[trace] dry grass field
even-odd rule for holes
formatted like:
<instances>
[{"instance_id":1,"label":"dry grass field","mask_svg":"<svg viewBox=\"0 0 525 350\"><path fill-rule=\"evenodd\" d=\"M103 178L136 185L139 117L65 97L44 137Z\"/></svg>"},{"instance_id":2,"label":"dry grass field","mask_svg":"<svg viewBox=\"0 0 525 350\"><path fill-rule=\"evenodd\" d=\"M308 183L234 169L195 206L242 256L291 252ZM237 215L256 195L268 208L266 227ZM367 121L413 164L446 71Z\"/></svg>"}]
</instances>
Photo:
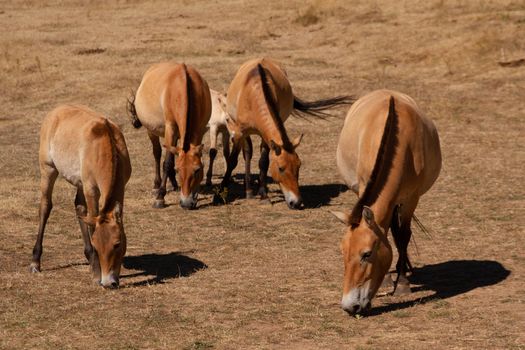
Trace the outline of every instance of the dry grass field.
<instances>
[{"instance_id":1,"label":"dry grass field","mask_svg":"<svg viewBox=\"0 0 525 350\"><path fill-rule=\"evenodd\" d=\"M506 0L308 1L242 0L220 1L124 1L0 0L0 283L0 348L5 349L212 349L254 348L269 349L525 349L525 65L501 66L498 62L525 59L525 2ZM434 119L440 133L444 161L441 175L431 191L422 198L416 213L432 234L428 236L416 227L409 251L416 268L411 278L412 295L401 297L385 295L374 299L371 316L351 319L340 307L343 268L339 243L345 228L327 211L351 209L356 199L343 185L335 164L336 143L346 110L336 110L337 116L327 121L289 119L285 125L291 137L306 133L298 152L302 160L300 182L307 207L301 211L289 211L275 183L270 186L272 202L239 198L224 206L211 206L212 194L202 191L198 211L183 211L178 205L178 193L167 194L168 209L152 209L153 158L146 132L132 128L124 108L131 89L136 89L147 66L163 60L183 61L197 67L212 88L225 91L242 61L259 56L270 56L284 63L296 95L309 100L341 94L361 95L383 86L406 92ZM127 188L124 222L129 243L119 290L105 290L92 284L73 207L74 189L62 179L55 185L53 209L46 232L41 274L31 275L28 271L38 223L39 179L37 155L40 120L58 103L81 102L114 119L123 129L132 159L133 173ZM233 193L240 195L244 162L240 160ZM225 164L218 156L214 183L219 183Z\"/></svg>"}]
</instances>

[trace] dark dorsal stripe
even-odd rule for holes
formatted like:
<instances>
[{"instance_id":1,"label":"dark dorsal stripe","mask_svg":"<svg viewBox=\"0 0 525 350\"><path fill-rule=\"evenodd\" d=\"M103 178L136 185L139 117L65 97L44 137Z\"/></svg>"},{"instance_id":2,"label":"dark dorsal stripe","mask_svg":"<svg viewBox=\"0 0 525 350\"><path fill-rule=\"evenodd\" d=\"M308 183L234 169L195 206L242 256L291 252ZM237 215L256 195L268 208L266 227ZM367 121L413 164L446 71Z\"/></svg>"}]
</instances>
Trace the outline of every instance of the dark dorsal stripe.
<instances>
[{"instance_id":1,"label":"dark dorsal stripe","mask_svg":"<svg viewBox=\"0 0 525 350\"><path fill-rule=\"evenodd\" d=\"M187 66L183 63L182 65L185 76L186 82L187 105L186 116L186 123L185 134L181 136L183 136L183 151L187 152L190 147L190 135L191 137L190 128L190 121L192 113L192 96L193 98L192 89L192 81L187 69Z\"/></svg>"},{"instance_id":2,"label":"dark dorsal stripe","mask_svg":"<svg viewBox=\"0 0 525 350\"><path fill-rule=\"evenodd\" d=\"M105 200L105 202L101 211L100 214L104 215L114 208L114 198L113 198L117 175L118 157L118 153L116 149L116 143L112 128L110 124L108 119L105 119L105 126L106 126L110 143L112 155L112 165L111 184Z\"/></svg>"},{"instance_id":3,"label":"dark dorsal stripe","mask_svg":"<svg viewBox=\"0 0 525 350\"><path fill-rule=\"evenodd\" d=\"M398 144L398 138L399 122L395 107L394 97L391 95L389 103L389 110L384 129L373 170L368 181L362 196L359 198L352 211L350 221L352 226L359 225L361 220L362 212L364 206L370 206L375 202L382 191L386 183L392 167L394 158Z\"/></svg>"},{"instance_id":4,"label":"dark dorsal stripe","mask_svg":"<svg viewBox=\"0 0 525 350\"><path fill-rule=\"evenodd\" d=\"M273 98L269 83L269 78L272 78L271 73L266 71L260 63L258 63L257 68L259 75L261 79L261 83L265 100L269 108L271 116L275 123L277 127L283 142L283 148L289 152L293 152L293 147L289 139L285 129L283 121L280 117L279 110L277 103Z\"/></svg>"}]
</instances>

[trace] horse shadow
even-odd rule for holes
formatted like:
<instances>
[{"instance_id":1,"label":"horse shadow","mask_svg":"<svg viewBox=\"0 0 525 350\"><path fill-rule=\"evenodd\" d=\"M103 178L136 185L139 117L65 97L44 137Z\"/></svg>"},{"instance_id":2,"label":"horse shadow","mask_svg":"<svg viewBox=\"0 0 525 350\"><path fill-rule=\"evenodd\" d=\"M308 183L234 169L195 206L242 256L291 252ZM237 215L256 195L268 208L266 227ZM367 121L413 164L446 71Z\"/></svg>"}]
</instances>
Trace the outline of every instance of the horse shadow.
<instances>
[{"instance_id":1,"label":"horse shadow","mask_svg":"<svg viewBox=\"0 0 525 350\"><path fill-rule=\"evenodd\" d=\"M201 261L182 254L181 252L172 252L165 254L146 254L135 256L128 256L124 257L123 266L129 270L138 270L139 272L129 274L121 276L121 278L128 278L140 276L154 276L145 280L131 283L126 287L135 287L156 284L164 284L165 280L182 277L187 277L200 270L207 268L207 265Z\"/></svg>"},{"instance_id":2,"label":"horse shadow","mask_svg":"<svg viewBox=\"0 0 525 350\"><path fill-rule=\"evenodd\" d=\"M332 199L347 191L348 187L343 184L333 183L331 184L320 184L300 186L300 192L302 196L305 209L306 208L311 208L309 209L317 208L328 205Z\"/></svg>"},{"instance_id":3,"label":"horse shadow","mask_svg":"<svg viewBox=\"0 0 525 350\"><path fill-rule=\"evenodd\" d=\"M454 260L437 264L427 265L420 268L415 268L412 274L409 278L411 285L419 285L410 289L414 292L432 290L434 294L415 300L400 302L373 308L368 316L376 316L384 313L407 308L420 304L424 304L435 299L445 299L469 292L474 289L496 284L504 280L512 273L497 261L483 260Z\"/></svg>"}]
</instances>

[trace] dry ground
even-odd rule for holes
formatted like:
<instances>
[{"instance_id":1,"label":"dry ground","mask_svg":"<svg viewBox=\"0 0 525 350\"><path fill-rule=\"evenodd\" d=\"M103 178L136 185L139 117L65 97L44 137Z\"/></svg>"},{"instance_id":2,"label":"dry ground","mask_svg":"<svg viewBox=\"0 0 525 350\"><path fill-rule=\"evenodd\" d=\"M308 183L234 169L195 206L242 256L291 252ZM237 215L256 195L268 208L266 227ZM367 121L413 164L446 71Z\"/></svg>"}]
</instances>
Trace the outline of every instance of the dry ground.
<instances>
[{"instance_id":1,"label":"dry ground","mask_svg":"<svg viewBox=\"0 0 525 350\"><path fill-rule=\"evenodd\" d=\"M525 239L524 235L525 193L525 66L501 67L497 61L525 58L525 1L283 1L1 1L0 6L0 311L0 348L43 349L96 347L116 349L173 348L200 349L217 348L502 349L525 349ZM335 146L345 110L329 122L290 119L286 125L291 136L306 133L298 152L303 161L300 180L308 208L302 211L289 211L273 184L272 203L240 199L221 207L208 206L212 195L201 194L200 210L187 212L174 205L162 210L151 209L152 156L145 130L133 130L126 117L125 100L131 88L136 88L145 69L154 62L173 59L193 64L216 90L225 90L241 62L263 54L284 62L296 93L307 100L347 93L359 96L382 86L410 93L435 121L440 132L444 159L442 174L431 191L422 198L417 214L433 234L431 239L417 229L409 251L417 268L412 280L413 295L401 298L386 296L375 299L373 315L361 319L349 318L340 308L342 261L338 246L344 228L328 213L328 209L350 209L356 198L342 187L335 165ZM129 244L120 290L110 292L91 285L73 209L74 189L62 180L56 183L54 205L44 242L43 273L30 276L28 268L37 228L38 188L37 148L40 121L51 108L65 102L82 102L110 116L122 126L132 158L133 174L127 188L125 223ZM167 203L178 203L177 193L169 193ZM218 159L217 175L224 171L222 159Z\"/></svg>"}]
</instances>

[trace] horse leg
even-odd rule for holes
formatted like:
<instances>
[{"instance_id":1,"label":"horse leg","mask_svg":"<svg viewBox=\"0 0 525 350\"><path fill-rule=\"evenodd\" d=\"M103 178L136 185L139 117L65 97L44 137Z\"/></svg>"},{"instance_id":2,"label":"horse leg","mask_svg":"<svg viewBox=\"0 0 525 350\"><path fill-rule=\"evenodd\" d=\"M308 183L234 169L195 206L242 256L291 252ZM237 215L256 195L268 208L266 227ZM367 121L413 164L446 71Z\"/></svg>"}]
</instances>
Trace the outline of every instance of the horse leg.
<instances>
[{"instance_id":1,"label":"horse leg","mask_svg":"<svg viewBox=\"0 0 525 350\"><path fill-rule=\"evenodd\" d=\"M411 222L413 213L417 204L418 200L415 201L409 205L399 206L399 205L395 207L392 217L391 228L395 244L397 248L399 257L396 266L397 277L395 283L394 295L401 295L410 293L410 285L406 275L411 269L411 265L408 256L407 249L411 236Z\"/></svg>"},{"instance_id":2,"label":"horse leg","mask_svg":"<svg viewBox=\"0 0 525 350\"><path fill-rule=\"evenodd\" d=\"M233 145L232 150L228 159L227 169L220 186L217 193L215 193L213 200L213 204L222 204L226 202L227 197L227 193L226 191L229 185L232 173L238 163L238 157L241 150L242 145L243 141L242 137L233 139Z\"/></svg>"},{"instance_id":3,"label":"horse leg","mask_svg":"<svg viewBox=\"0 0 525 350\"><path fill-rule=\"evenodd\" d=\"M160 162L161 158L162 150L159 139L159 137L148 131L148 135L152 144L153 156L154 156L155 164L155 177L154 184L153 188L154 192L157 192L160 186L161 181L160 170Z\"/></svg>"},{"instance_id":4,"label":"horse leg","mask_svg":"<svg viewBox=\"0 0 525 350\"><path fill-rule=\"evenodd\" d=\"M215 158L217 154L217 150L216 147L218 130L217 125L214 124L210 126L210 145L209 156L210 160L209 163L209 167L206 176L206 186L211 186L212 184L213 165Z\"/></svg>"},{"instance_id":5,"label":"horse leg","mask_svg":"<svg viewBox=\"0 0 525 350\"><path fill-rule=\"evenodd\" d=\"M269 166L269 148L267 144L263 141L261 141L260 150L260 154L259 167L260 171L259 176L259 182L258 195L263 199L267 198L267 188L266 183L267 177L267 173Z\"/></svg>"},{"instance_id":6,"label":"horse leg","mask_svg":"<svg viewBox=\"0 0 525 350\"><path fill-rule=\"evenodd\" d=\"M94 218L99 215L99 205L100 192L97 186L88 181L84 181L82 189L77 190L78 201L82 211L82 202L84 203L87 210L87 217ZM93 275L93 281L98 284L100 282L101 274L101 270L100 263L97 251L91 244L91 238L95 229L95 225L87 224L84 222L80 223L81 231L84 223L86 230L86 234L82 231L85 247L85 253L90 263L91 270ZM91 248L91 252L89 252L89 248L86 249L86 240ZM75 200L75 205L77 202L77 197ZM77 205L77 213L78 211L79 205ZM81 190L81 196L78 194Z\"/></svg>"},{"instance_id":7,"label":"horse leg","mask_svg":"<svg viewBox=\"0 0 525 350\"><path fill-rule=\"evenodd\" d=\"M223 152L223 156L226 162L228 161L230 154L229 140L230 136L228 131L227 128L224 128L221 134L222 134L222 142Z\"/></svg>"},{"instance_id":8,"label":"horse leg","mask_svg":"<svg viewBox=\"0 0 525 350\"><path fill-rule=\"evenodd\" d=\"M170 151L169 147L176 145L177 140L175 136L175 130L176 126L170 123L166 123L165 130L165 137L166 147L165 158L163 164L163 170L160 184L156 199L153 205L153 208L162 208L166 207L164 198L166 194L166 186L169 172L174 169L175 164L174 161L174 154Z\"/></svg>"},{"instance_id":9,"label":"horse leg","mask_svg":"<svg viewBox=\"0 0 525 350\"><path fill-rule=\"evenodd\" d=\"M89 263L92 259L93 249L90 238L88 225L84 222L85 221L81 218L87 216L87 207L85 198L81 187L78 187L74 203L76 212L84 243L84 254Z\"/></svg>"},{"instance_id":10,"label":"horse leg","mask_svg":"<svg viewBox=\"0 0 525 350\"><path fill-rule=\"evenodd\" d=\"M54 184L58 175L57 169L52 166L46 165L41 165L40 169L41 173L41 179L40 183L41 197L39 213L39 225L37 237L35 245L33 249L32 262L30 266L30 271L34 273L41 271L41 260L43 239L45 227L51 211L52 209L52 195Z\"/></svg>"},{"instance_id":11,"label":"horse leg","mask_svg":"<svg viewBox=\"0 0 525 350\"><path fill-rule=\"evenodd\" d=\"M251 161L253 153L253 145L250 137L248 136L243 144L243 156L245 163L245 188L246 198L250 199L254 197L252 188L251 187Z\"/></svg>"}]
</instances>

